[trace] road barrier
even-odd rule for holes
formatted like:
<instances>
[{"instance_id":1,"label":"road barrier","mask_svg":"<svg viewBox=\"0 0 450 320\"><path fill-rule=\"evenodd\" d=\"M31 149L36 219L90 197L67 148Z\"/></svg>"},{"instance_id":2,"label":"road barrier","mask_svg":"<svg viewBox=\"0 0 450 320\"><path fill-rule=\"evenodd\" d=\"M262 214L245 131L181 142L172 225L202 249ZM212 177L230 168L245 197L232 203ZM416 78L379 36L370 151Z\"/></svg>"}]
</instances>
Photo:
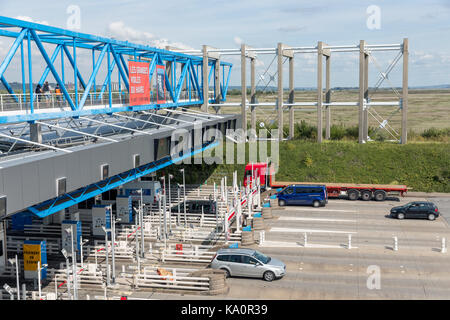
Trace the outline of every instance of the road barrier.
<instances>
[{"instance_id":1,"label":"road barrier","mask_svg":"<svg viewBox=\"0 0 450 320\"><path fill-rule=\"evenodd\" d=\"M33 224L31 225L24 225L24 233L27 234L41 234L52 235L56 235L60 236L62 231L61 230L61 225L49 225L37 224ZM82 236L86 238L90 236L91 234L91 230L90 226L82 226Z\"/></svg>"},{"instance_id":2,"label":"road barrier","mask_svg":"<svg viewBox=\"0 0 450 320\"><path fill-rule=\"evenodd\" d=\"M182 251L170 248L164 249L161 254L161 260L163 263L167 261L172 261L183 262L190 263L188 262L205 263L209 263L212 259L216 253L214 252L199 249L199 246L194 246L193 248L188 250L184 249Z\"/></svg>"},{"instance_id":3,"label":"road barrier","mask_svg":"<svg viewBox=\"0 0 450 320\"><path fill-rule=\"evenodd\" d=\"M398 251L398 240L397 236L394 236L393 239L394 243L393 245L393 249L394 251Z\"/></svg>"},{"instance_id":4,"label":"road barrier","mask_svg":"<svg viewBox=\"0 0 450 320\"><path fill-rule=\"evenodd\" d=\"M8 241L7 239L7 249L8 253L15 253L20 254L23 252L23 248L24 240L13 240L9 239ZM47 254L52 255L56 255L61 254L60 249L61 251L61 247L59 243L57 242L51 241L53 242L46 242L46 246Z\"/></svg>"},{"instance_id":5,"label":"road barrier","mask_svg":"<svg viewBox=\"0 0 450 320\"><path fill-rule=\"evenodd\" d=\"M191 269L151 267L146 267L143 271L132 275L128 274L125 276L133 279L133 284L135 288L159 288L179 290L209 291L210 287L210 279L207 277L194 277L189 275L193 272L198 271L198 269Z\"/></svg>"}]
</instances>

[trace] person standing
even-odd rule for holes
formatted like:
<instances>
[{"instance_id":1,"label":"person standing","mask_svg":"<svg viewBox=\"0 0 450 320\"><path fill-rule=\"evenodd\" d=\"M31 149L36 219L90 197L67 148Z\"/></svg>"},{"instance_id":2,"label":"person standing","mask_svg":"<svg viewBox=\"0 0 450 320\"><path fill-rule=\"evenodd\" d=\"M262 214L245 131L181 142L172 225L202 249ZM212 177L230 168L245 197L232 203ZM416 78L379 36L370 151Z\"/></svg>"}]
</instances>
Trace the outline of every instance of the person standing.
<instances>
[{"instance_id":1,"label":"person standing","mask_svg":"<svg viewBox=\"0 0 450 320\"><path fill-rule=\"evenodd\" d=\"M62 93L60 88L58 84L57 84L55 88L55 92L57 103L60 104L60 103L62 99L61 100Z\"/></svg>"},{"instance_id":2,"label":"person standing","mask_svg":"<svg viewBox=\"0 0 450 320\"><path fill-rule=\"evenodd\" d=\"M42 90L45 96L47 101L49 100L50 96L50 89L48 81L46 81L43 86Z\"/></svg>"},{"instance_id":3,"label":"person standing","mask_svg":"<svg viewBox=\"0 0 450 320\"><path fill-rule=\"evenodd\" d=\"M38 83L35 89L35 93L37 98L38 103L39 102L41 101L41 97L42 91L40 83L39 85Z\"/></svg>"}]
</instances>

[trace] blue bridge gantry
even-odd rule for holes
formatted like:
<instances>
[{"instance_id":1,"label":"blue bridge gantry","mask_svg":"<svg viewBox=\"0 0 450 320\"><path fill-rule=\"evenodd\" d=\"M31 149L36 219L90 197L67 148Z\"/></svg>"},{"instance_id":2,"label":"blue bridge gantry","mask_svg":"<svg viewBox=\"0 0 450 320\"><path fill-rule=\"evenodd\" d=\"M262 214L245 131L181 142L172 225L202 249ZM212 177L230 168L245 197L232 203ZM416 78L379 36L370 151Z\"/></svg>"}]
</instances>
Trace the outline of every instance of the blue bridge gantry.
<instances>
[{"instance_id":1,"label":"blue bridge gantry","mask_svg":"<svg viewBox=\"0 0 450 320\"><path fill-rule=\"evenodd\" d=\"M148 110L153 109L184 107L204 104L205 94L209 102L214 103L225 102L232 65L233 64L208 58L208 72L203 72L203 57L194 56L133 43L91 35L0 16L0 37L9 37L15 39L0 65L0 80L8 92L8 95L0 95L0 124L23 122L33 123L40 120L64 118L75 118L84 116ZM129 76L127 60L150 62L150 85L157 65L165 65L165 79L166 95L165 104L157 103L153 94L149 105L129 106ZM41 86L51 74L61 89L61 95L57 97L51 95L44 100L34 94L33 79L36 64L42 64L42 58L45 62L45 68L38 81ZM22 79L22 92L15 92L4 74L20 50L20 64ZM87 50L92 57L92 67L87 78L81 74L79 57ZM70 71L73 75L73 86L67 83L65 58L69 61ZM107 70L103 82L97 83L102 68ZM118 82L114 89L112 81L113 72L117 73ZM41 57L40 62L32 52L33 42L37 50L37 55ZM217 74L218 68L223 76L217 78L211 75ZM209 90L205 92L203 82L207 81ZM208 79L204 79L204 74L209 74ZM59 69L55 63L59 63Z\"/></svg>"},{"instance_id":2,"label":"blue bridge gantry","mask_svg":"<svg viewBox=\"0 0 450 320\"><path fill-rule=\"evenodd\" d=\"M0 16L0 40L7 38L10 45L5 56L0 58L0 80L7 93L0 93L0 220L20 212L28 212L42 218L129 182L219 145L218 133L241 126L239 116L227 114L210 114L206 111L187 110L187 108L216 104L226 101L232 64L220 60L219 56L196 56L68 30ZM133 73L129 67L130 61L148 63L149 98L145 89L146 104L136 105L129 102L133 92ZM178 129L184 129L186 149L173 155L166 152L179 143L171 134ZM51 76L61 92L35 93L37 85L42 86ZM154 87L162 82L165 88L163 100ZM65 187L63 191L56 187L63 179ZM102 172L105 166L109 168L106 178ZM135 164L136 155L141 163ZM215 130L211 135L208 130Z\"/></svg>"}]
</instances>

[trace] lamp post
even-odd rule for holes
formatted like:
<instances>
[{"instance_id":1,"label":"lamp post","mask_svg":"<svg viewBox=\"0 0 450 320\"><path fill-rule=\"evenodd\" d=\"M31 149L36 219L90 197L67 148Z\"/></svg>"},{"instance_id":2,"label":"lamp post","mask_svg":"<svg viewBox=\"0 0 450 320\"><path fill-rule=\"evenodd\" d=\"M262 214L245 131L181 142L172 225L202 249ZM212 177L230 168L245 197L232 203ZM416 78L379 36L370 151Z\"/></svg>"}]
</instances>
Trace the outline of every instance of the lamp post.
<instances>
[{"instance_id":1,"label":"lamp post","mask_svg":"<svg viewBox=\"0 0 450 320\"><path fill-rule=\"evenodd\" d=\"M112 284L115 284L116 273L115 270L115 224L116 222L120 222L121 220L120 218L116 219L113 216L112 221Z\"/></svg>"},{"instance_id":2,"label":"lamp post","mask_svg":"<svg viewBox=\"0 0 450 320\"><path fill-rule=\"evenodd\" d=\"M143 210L144 206L143 199L143 191L141 187L140 192L140 214L139 218L140 218L139 224L140 222L141 231L140 235L141 237L141 256L144 258L145 253L144 248L145 247L144 240L144 227L143 216L144 214Z\"/></svg>"},{"instance_id":3,"label":"lamp post","mask_svg":"<svg viewBox=\"0 0 450 320\"><path fill-rule=\"evenodd\" d=\"M61 251L66 261L66 269L67 277L68 299L70 300L72 299L71 295L70 278L69 264L68 255L66 249L63 248Z\"/></svg>"},{"instance_id":4,"label":"lamp post","mask_svg":"<svg viewBox=\"0 0 450 320\"><path fill-rule=\"evenodd\" d=\"M19 286L20 288L19 277L19 272L18 257L19 256L15 255L15 259L8 259L8 260L12 265L15 264L16 272L16 282L17 290L16 288L17 296L17 300L20 300L20 291Z\"/></svg>"},{"instance_id":5,"label":"lamp post","mask_svg":"<svg viewBox=\"0 0 450 320\"><path fill-rule=\"evenodd\" d=\"M186 209L186 200L185 183L185 171L183 167L182 169L178 170L183 173L183 207L184 211L185 227L187 227Z\"/></svg>"},{"instance_id":6,"label":"lamp post","mask_svg":"<svg viewBox=\"0 0 450 320\"><path fill-rule=\"evenodd\" d=\"M168 194L169 212L169 234L172 234L171 223L171 189L171 183L170 185L171 178L172 180L174 176L171 174L169 174L168 177Z\"/></svg>"},{"instance_id":7,"label":"lamp post","mask_svg":"<svg viewBox=\"0 0 450 320\"><path fill-rule=\"evenodd\" d=\"M166 207L164 204L163 208L163 212L164 228L164 236L163 234L164 242L164 246L166 249L167 233L167 224L166 217L167 213L166 211ZM164 202L162 203L166 203L166 196L164 193L163 198L164 196Z\"/></svg>"},{"instance_id":8,"label":"lamp post","mask_svg":"<svg viewBox=\"0 0 450 320\"><path fill-rule=\"evenodd\" d=\"M38 286L39 298L40 300L42 296L41 293L41 270L42 270L48 266L47 264L40 265L40 261L37 262L38 278Z\"/></svg>"},{"instance_id":9,"label":"lamp post","mask_svg":"<svg viewBox=\"0 0 450 320\"><path fill-rule=\"evenodd\" d=\"M110 286L110 278L109 259L109 255L108 236L108 231L103 225L102 228L105 233L105 242L106 260L106 285L109 286Z\"/></svg>"},{"instance_id":10,"label":"lamp post","mask_svg":"<svg viewBox=\"0 0 450 320\"><path fill-rule=\"evenodd\" d=\"M77 265L77 261L75 252L74 247L74 238L73 231L72 227L68 228L64 230L71 235L71 247L72 267L73 279L74 285L73 283L74 295L74 300L78 300L78 296L77 279L77 271L76 273Z\"/></svg>"},{"instance_id":11,"label":"lamp post","mask_svg":"<svg viewBox=\"0 0 450 320\"><path fill-rule=\"evenodd\" d=\"M83 250L83 246L90 241L88 239L82 240L82 237L80 237L80 243L81 241L80 248L81 263L81 267L84 268L84 263Z\"/></svg>"},{"instance_id":12,"label":"lamp post","mask_svg":"<svg viewBox=\"0 0 450 320\"><path fill-rule=\"evenodd\" d=\"M177 204L178 209L177 222L177 226L179 226L180 222L180 200L179 202L180 198L180 189L181 187L178 183L177 186L177 200L178 206Z\"/></svg>"}]
</instances>

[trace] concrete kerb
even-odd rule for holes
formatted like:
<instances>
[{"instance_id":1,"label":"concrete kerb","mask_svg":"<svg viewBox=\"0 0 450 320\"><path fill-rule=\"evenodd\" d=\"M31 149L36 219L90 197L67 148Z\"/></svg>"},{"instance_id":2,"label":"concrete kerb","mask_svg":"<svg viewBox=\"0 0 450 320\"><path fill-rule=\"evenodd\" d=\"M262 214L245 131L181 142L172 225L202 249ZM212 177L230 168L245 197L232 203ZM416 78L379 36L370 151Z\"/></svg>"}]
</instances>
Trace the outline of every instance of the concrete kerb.
<instances>
[{"instance_id":1,"label":"concrete kerb","mask_svg":"<svg viewBox=\"0 0 450 320\"><path fill-rule=\"evenodd\" d=\"M224 270L212 269L204 269L196 271L189 274L188 277L205 277L209 278L209 290L205 292L200 292L200 294L205 295L212 295L225 294L229 291L229 287L227 286L226 279L226 273Z\"/></svg>"}]
</instances>

